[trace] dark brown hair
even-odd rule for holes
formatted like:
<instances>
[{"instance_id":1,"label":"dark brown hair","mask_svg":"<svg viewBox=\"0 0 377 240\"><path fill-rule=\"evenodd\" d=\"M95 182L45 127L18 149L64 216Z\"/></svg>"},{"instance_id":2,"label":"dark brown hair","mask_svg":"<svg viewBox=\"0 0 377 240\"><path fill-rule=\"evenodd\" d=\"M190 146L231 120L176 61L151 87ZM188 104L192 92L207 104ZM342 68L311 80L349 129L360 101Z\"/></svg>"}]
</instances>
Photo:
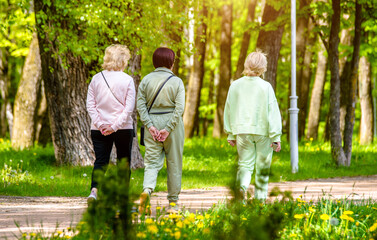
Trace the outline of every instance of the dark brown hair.
<instances>
[{"instance_id":1,"label":"dark brown hair","mask_svg":"<svg viewBox=\"0 0 377 240\"><path fill-rule=\"evenodd\" d=\"M175 54L174 51L168 48L164 47L159 47L161 48L157 48L153 54L153 64L155 68L161 67L165 67L169 69L173 66L175 58Z\"/></svg>"}]
</instances>

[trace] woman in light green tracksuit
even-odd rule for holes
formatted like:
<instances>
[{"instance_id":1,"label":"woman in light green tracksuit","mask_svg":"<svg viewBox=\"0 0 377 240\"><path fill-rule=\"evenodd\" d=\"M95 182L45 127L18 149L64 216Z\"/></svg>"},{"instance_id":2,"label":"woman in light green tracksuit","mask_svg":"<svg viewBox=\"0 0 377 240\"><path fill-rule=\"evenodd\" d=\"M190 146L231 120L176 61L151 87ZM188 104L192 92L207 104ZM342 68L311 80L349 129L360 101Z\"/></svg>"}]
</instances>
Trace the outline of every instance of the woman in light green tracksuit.
<instances>
[{"instance_id":1,"label":"woman in light green tracksuit","mask_svg":"<svg viewBox=\"0 0 377 240\"><path fill-rule=\"evenodd\" d=\"M224 115L224 127L225 131L228 135L228 141L231 146L237 145L238 157L238 164L237 181L239 182L241 191L246 198L247 189L251 181L251 177L255 168L256 169L255 180L255 198L261 200L265 200L267 196L270 165L274 147L276 152L280 151L281 121L281 117L277 101L273 90L271 84L259 77L267 70L267 60L265 55L260 52L254 52L248 55L244 65L244 74L245 76L233 82L230 86L225 106Z\"/></svg>"},{"instance_id":2,"label":"woman in light green tracksuit","mask_svg":"<svg viewBox=\"0 0 377 240\"><path fill-rule=\"evenodd\" d=\"M157 177L158 173L163 166L166 155L168 196L169 203L169 210L173 212L177 209L178 196L181 190L182 166L182 160L184 140L184 127L182 117L184 111L185 99L185 91L183 83L181 79L173 75L171 70L174 63L175 54L170 48L158 48L153 55L153 62L155 70L143 78L138 88L137 103L137 108L141 120L146 128L144 141L145 143L145 152L144 161L145 165L144 174L143 192L140 197L140 202L139 213L145 212L145 207L149 204L150 196L156 187ZM151 105L154 97L164 81L173 76L168 80L159 93L148 114L148 109ZM149 209L146 213L150 213Z\"/></svg>"}]
</instances>

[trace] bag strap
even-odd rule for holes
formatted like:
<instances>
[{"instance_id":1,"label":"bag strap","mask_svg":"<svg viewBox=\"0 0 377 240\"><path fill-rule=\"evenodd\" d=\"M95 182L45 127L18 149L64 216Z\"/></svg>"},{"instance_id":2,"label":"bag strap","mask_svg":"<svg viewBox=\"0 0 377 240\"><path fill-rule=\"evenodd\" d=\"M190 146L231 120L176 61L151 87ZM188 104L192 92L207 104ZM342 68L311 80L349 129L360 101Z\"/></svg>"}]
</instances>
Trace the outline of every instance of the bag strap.
<instances>
[{"instance_id":1,"label":"bag strap","mask_svg":"<svg viewBox=\"0 0 377 240\"><path fill-rule=\"evenodd\" d=\"M152 101L152 102L149 108L148 109L148 113L149 113L156 99L164 85L168 82L168 80L174 76L176 75L173 74L167 78L163 83L157 92L153 100Z\"/></svg>"},{"instance_id":2,"label":"bag strap","mask_svg":"<svg viewBox=\"0 0 377 240\"><path fill-rule=\"evenodd\" d=\"M101 73L106 83L106 84L108 87L110 91L116 100L117 100L123 107L124 105L115 95L111 89L102 71L101 72Z\"/></svg>"}]
</instances>

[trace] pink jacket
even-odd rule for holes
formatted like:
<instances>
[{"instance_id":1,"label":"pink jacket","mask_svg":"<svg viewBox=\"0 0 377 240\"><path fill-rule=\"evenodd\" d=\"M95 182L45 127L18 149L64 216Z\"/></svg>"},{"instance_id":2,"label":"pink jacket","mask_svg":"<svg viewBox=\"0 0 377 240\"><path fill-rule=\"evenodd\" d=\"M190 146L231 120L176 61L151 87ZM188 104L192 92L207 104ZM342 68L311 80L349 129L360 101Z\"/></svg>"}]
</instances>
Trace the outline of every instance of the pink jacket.
<instances>
[{"instance_id":1,"label":"pink jacket","mask_svg":"<svg viewBox=\"0 0 377 240\"><path fill-rule=\"evenodd\" d=\"M105 70L103 73L111 89L109 89L101 73L94 75L88 89L87 102L87 110L90 116L92 122L91 127L92 130L98 130L101 125L106 124L110 124L112 129L116 131L119 129L133 129L133 124L132 115L135 105L135 89L132 77L121 71L109 71ZM110 92L114 92L114 95Z\"/></svg>"}]
</instances>

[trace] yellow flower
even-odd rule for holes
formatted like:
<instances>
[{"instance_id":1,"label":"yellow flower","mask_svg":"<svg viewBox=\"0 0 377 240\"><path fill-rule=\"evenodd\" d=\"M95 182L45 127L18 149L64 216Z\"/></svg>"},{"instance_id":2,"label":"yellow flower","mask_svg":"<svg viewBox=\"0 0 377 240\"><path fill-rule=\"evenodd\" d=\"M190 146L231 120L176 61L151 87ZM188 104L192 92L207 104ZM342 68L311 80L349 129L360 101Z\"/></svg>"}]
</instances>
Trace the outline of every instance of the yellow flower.
<instances>
[{"instance_id":1,"label":"yellow flower","mask_svg":"<svg viewBox=\"0 0 377 240\"><path fill-rule=\"evenodd\" d=\"M309 211L313 213L317 212L316 211L313 207L309 207Z\"/></svg>"},{"instance_id":2,"label":"yellow flower","mask_svg":"<svg viewBox=\"0 0 377 240\"><path fill-rule=\"evenodd\" d=\"M34 156L37 155L35 152L33 154Z\"/></svg>"},{"instance_id":3,"label":"yellow flower","mask_svg":"<svg viewBox=\"0 0 377 240\"><path fill-rule=\"evenodd\" d=\"M352 215L354 213L351 211L344 211L344 213L342 214L348 215Z\"/></svg>"},{"instance_id":4,"label":"yellow flower","mask_svg":"<svg viewBox=\"0 0 377 240\"><path fill-rule=\"evenodd\" d=\"M177 205L176 204L175 202L171 202L169 205L173 207Z\"/></svg>"},{"instance_id":5,"label":"yellow flower","mask_svg":"<svg viewBox=\"0 0 377 240\"><path fill-rule=\"evenodd\" d=\"M197 218L199 220L201 220L205 218L201 215L198 215Z\"/></svg>"},{"instance_id":6,"label":"yellow flower","mask_svg":"<svg viewBox=\"0 0 377 240\"><path fill-rule=\"evenodd\" d=\"M186 219L182 222L186 225L190 224L190 220L188 219ZM195 220L194 219L194 221L195 221Z\"/></svg>"},{"instance_id":7,"label":"yellow flower","mask_svg":"<svg viewBox=\"0 0 377 240\"><path fill-rule=\"evenodd\" d=\"M145 221L146 224L152 224L154 222L153 219L149 218L148 217Z\"/></svg>"},{"instance_id":8,"label":"yellow flower","mask_svg":"<svg viewBox=\"0 0 377 240\"><path fill-rule=\"evenodd\" d=\"M34 232L30 233L30 235L31 237L35 237L36 235L36 233L32 233Z\"/></svg>"},{"instance_id":9,"label":"yellow flower","mask_svg":"<svg viewBox=\"0 0 377 240\"><path fill-rule=\"evenodd\" d=\"M209 228L205 228L203 231L203 233L207 234L210 233L210 229Z\"/></svg>"},{"instance_id":10,"label":"yellow flower","mask_svg":"<svg viewBox=\"0 0 377 240\"><path fill-rule=\"evenodd\" d=\"M137 238L146 238L146 234L142 232L138 232L140 233L137 233L136 237L137 235Z\"/></svg>"},{"instance_id":11,"label":"yellow flower","mask_svg":"<svg viewBox=\"0 0 377 240\"><path fill-rule=\"evenodd\" d=\"M356 226L359 226L361 224L358 222L356 222Z\"/></svg>"},{"instance_id":12,"label":"yellow flower","mask_svg":"<svg viewBox=\"0 0 377 240\"><path fill-rule=\"evenodd\" d=\"M23 233L22 236L22 237L26 237L27 235L27 233Z\"/></svg>"},{"instance_id":13,"label":"yellow flower","mask_svg":"<svg viewBox=\"0 0 377 240\"><path fill-rule=\"evenodd\" d=\"M183 225L182 221L178 221L176 224L177 227L182 228L183 226Z\"/></svg>"},{"instance_id":14,"label":"yellow flower","mask_svg":"<svg viewBox=\"0 0 377 240\"><path fill-rule=\"evenodd\" d=\"M329 215L325 214L321 214L323 215L320 215L320 219L325 220L325 221L330 219Z\"/></svg>"},{"instance_id":15,"label":"yellow flower","mask_svg":"<svg viewBox=\"0 0 377 240\"><path fill-rule=\"evenodd\" d=\"M310 137L310 141L313 141L315 139L311 138Z\"/></svg>"},{"instance_id":16,"label":"yellow flower","mask_svg":"<svg viewBox=\"0 0 377 240\"><path fill-rule=\"evenodd\" d=\"M159 224L162 226L166 225L165 224L164 220L163 222L162 220Z\"/></svg>"},{"instance_id":17,"label":"yellow flower","mask_svg":"<svg viewBox=\"0 0 377 240\"><path fill-rule=\"evenodd\" d=\"M309 146L310 146L310 143L307 143L304 145Z\"/></svg>"},{"instance_id":18,"label":"yellow flower","mask_svg":"<svg viewBox=\"0 0 377 240\"><path fill-rule=\"evenodd\" d=\"M295 213L294 218L299 219L301 219L306 215L302 214L296 214Z\"/></svg>"},{"instance_id":19,"label":"yellow flower","mask_svg":"<svg viewBox=\"0 0 377 240\"><path fill-rule=\"evenodd\" d=\"M203 228L204 226L203 222L199 222L197 225L198 228Z\"/></svg>"},{"instance_id":20,"label":"yellow flower","mask_svg":"<svg viewBox=\"0 0 377 240\"><path fill-rule=\"evenodd\" d=\"M174 235L175 239L180 239L181 235L181 232L179 231L175 232Z\"/></svg>"},{"instance_id":21,"label":"yellow flower","mask_svg":"<svg viewBox=\"0 0 377 240\"><path fill-rule=\"evenodd\" d=\"M210 217L210 215L206 213L205 216L206 219L209 219Z\"/></svg>"},{"instance_id":22,"label":"yellow flower","mask_svg":"<svg viewBox=\"0 0 377 240\"><path fill-rule=\"evenodd\" d=\"M370 232L372 232L376 230L377 228L377 223L374 223L369 229Z\"/></svg>"},{"instance_id":23,"label":"yellow flower","mask_svg":"<svg viewBox=\"0 0 377 240\"><path fill-rule=\"evenodd\" d=\"M72 237L68 235L67 236L66 234L65 239L71 239Z\"/></svg>"},{"instance_id":24,"label":"yellow flower","mask_svg":"<svg viewBox=\"0 0 377 240\"><path fill-rule=\"evenodd\" d=\"M177 215L174 213L169 215L169 219L173 219L177 218Z\"/></svg>"},{"instance_id":25,"label":"yellow flower","mask_svg":"<svg viewBox=\"0 0 377 240\"><path fill-rule=\"evenodd\" d=\"M348 220L351 222L354 222L355 221L352 217L348 216Z\"/></svg>"},{"instance_id":26,"label":"yellow flower","mask_svg":"<svg viewBox=\"0 0 377 240\"><path fill-rule=\"evenodd\" d=\"M62 234L64 232L60 231L57 231L58 234Z\"/></svg>"},{"instance_id":27,"label":"yellow flower","mask_svg":"<svg viewBox=\"0 0 377 240\"><path fill-rule=\"evenodd\" d=\"M157 226L153 225L149 225L147 228L149 232L154 233L152 234L156 234L158 231L158 230Z\"/></svg>"},{"instance_id":28,"label":"yellow flower","mask_svg":"<svg viewBox=\"0 0 377 240\"><path fill-rule=\"evenodd\" d=\"M214 221L210 221L210 226L213 226L214 225Z\"/></svg>"},{"instance_id":29,"label":"yellow flower","mask_svg":"<svg viewBox=\"0 0 377 240\"><path fill-rule=\"evenodd\" d=\"M372 207L372 209L377 210L377 208L376 207Z\"/></svg>"},{"instance_id":30,"label":"yellow flower","mask_svg":"<svg viewBox=\"0 0 377 240\"><path fill-rule=\"evenodd\" d=\"M162 208L160 207L156 207L156 210L160 210Z\"/></svg>"},{"instance_id":31,"label":"yellow flower","mask_svg":"<svg viewBox=\"0 0 377 240\"><path fill-rule=\"evenodd\" d=\"M246 218L242 218L242 220L246 221L248 219Z\"/></svg>"},{"instance_id":32,"label":"yellow flower","mask_svg":"<svg viewBox=\"0 0 377 240\"><path fill-rule=\"evenodd\" d=\"M296 236L298 235L293 233L289 235L290 238L294 237L298 237Z\"/></svg>"},{"instance_id":33,"label":"yellow flower","mask_svg":"<svg viewBox=\"0 0 377 240\"><path fill-rule=\"evenodd\" d=\"M163 230L167 233L171 232L171 229L167 228L166 228Z\"/></svg>"}]
</instances>

